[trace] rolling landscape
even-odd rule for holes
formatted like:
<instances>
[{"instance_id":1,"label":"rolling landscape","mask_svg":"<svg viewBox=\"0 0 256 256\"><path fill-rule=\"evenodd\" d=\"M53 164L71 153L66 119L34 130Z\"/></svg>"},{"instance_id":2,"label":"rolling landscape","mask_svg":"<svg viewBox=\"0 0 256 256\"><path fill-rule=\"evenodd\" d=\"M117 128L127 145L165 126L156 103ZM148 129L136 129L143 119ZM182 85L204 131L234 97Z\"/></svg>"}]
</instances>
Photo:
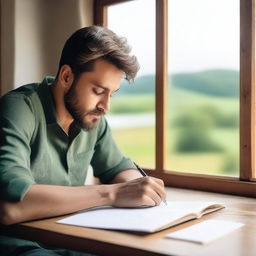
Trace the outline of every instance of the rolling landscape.
<instances>
[{"instance_id":1,"label":"rolling landscape","mask_svg":"<svg viewBox=\"0 0 256 256\"><path fill-rule=\"evenodd\" d=\"M168 147L167 168L169 170L210 174L237 175L239 162L239 72L232 70L206 70L201 72L189 73L180 73L169 75L168 96L168 132L167 143ZM111 108L110 117L116 115L133 115L152 114L152 119L155 119L155 79L154 75L147 75L136 78L133 84L122 83L121 88L113 98ZM138 123L131 127L126 129L122 127L113 129L113 135L122 151L128 156L132 158L143 166L154 168L155 162L155 129L152 121L152 125L146 126Z\"/></svg>"}]
</instances>

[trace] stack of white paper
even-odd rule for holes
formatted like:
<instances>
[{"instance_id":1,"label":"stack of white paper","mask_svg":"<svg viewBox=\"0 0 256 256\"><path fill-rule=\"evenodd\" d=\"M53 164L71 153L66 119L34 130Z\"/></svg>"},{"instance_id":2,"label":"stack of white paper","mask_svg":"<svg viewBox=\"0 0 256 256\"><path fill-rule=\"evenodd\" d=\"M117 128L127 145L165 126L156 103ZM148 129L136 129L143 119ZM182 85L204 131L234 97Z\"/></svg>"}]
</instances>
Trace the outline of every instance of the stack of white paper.
<instances>
[{"instance_id":1,"label":"stack of white paper","mask_svg":"<svg viewBox=\"0 0 256 256\"><path fill-rule=\"evenodd\" d=\"M198 243L205 244L217 239L245 225L241 223L227 221L217 220L208 220L203 222L202 222L183 229L172 233L167 234L166 237L169 238L184 240L190 241Z\"/></svg>"}]
</instances>

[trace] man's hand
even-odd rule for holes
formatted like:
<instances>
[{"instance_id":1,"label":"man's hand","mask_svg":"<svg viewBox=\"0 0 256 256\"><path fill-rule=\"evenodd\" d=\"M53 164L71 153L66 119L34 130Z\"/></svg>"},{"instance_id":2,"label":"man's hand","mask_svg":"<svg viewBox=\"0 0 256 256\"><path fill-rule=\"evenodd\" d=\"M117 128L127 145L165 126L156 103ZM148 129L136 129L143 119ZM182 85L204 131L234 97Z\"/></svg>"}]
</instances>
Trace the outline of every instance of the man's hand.
<instances>
[{"instance_id":1,"label":"man's hand","mask_svg":"<svg viewBox=\"0 0 256 256\"><path fill-rule=\"evenodd\" d=\"M111 201L111 205L118 207L127 207L148 206L152 206L159 205L162 201L166 199L166 193L164 189L164 184L162 180L152 177L143 177L133 180L126 182L116 184L112 185L113 190L110 196Z\"/></svg>"}]
</instances>

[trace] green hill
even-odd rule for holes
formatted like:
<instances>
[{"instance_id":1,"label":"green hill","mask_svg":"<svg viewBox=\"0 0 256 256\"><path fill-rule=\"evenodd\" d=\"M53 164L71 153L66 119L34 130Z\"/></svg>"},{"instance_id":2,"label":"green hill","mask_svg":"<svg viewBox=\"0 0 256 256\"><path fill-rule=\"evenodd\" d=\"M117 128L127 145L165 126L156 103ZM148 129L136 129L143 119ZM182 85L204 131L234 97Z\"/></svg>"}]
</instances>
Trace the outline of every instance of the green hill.
<instances>
[{"instance_id":1,"label":"green hill","mask_svg":"<svg viewBox=\"0 0 256 256\"><path fill-rule=\"evenodd\" d=\"M201 106L205 107L210 106L217 109L217 111L221 111L223 113L231 113L239 111L239 101L237 98L225 97L221 97L210 95L206 95L191 91L183 89L171 88L169 97L168 98L168 106L170 110L170 119L174 119L176 115L183 111L187 111L196 107ZM154 94L149 94L122 94L118 96L114 96L111 103L111 114L136 113L145 113L154 112L155 108L155 98Z\"/></svg>"},{"instance_id":2,"label":"green hill","mask_svg":"<svg viewBox=\"0 0 256 256\"><path fill-rule=\"evenodd\" d=\"M239 72L232 70L208 70L204 71L190 73L180 73L174 74L169 77L169 88L173 87L179 89L183 89L202 94L221 97L226 97L237 98L239 95ZM134 84L127 85L127 82L123 82L119 94L150 94L155 92L155 75L146 75L136 78Z\"/></svg>"},{"instance_id":3,"label":"green hill","mask_svg":"<svg viewBox=\"0 0 256 256\"><path fill-rule=\"evenodd\" d=\"M121 88L118 92L118 94L151 94L155 92L155 76L153 75L143 75L145 76L140 76L135 79L134 83L128 84L128 82L127 81L123 81L121 84Z\"/></svg>"},{"instance_id":4,"label":"green hill","mask_svg":"<svg viewBox=\"0 0 256 256\"><path fill-rule=\"evenodd\" d=\"M171 76L171 83L174 87L188 90L214 96L223 97L235 97L235 98L239 96L239 72L230 70L210 70L194 73L182 73Z\"/></svg>"}]
</instances>

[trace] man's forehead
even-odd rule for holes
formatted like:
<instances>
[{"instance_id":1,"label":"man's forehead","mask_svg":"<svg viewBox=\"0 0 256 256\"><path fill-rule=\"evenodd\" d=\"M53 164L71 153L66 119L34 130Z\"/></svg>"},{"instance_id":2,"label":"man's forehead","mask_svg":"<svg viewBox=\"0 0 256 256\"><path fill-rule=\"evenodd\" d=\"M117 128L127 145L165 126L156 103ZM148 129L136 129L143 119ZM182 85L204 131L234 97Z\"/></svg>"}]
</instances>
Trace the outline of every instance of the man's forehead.
<instances>
[{"instance_id":1,"label":"man's forehead","mask_svg":"<svg viewBox=\"0 0 256 256\"><path fill-rule=\"evenodd\" d=\"M100 59L95 61L95 64L93 69L89 71L82 73L81 77L80 77L82 81L87 82L88 82L89 79L90 84L92 84L102 88L102 89L111 91L115 91L119 89L121 80L122 79L124 78L124 72L116 67L112 64L106 61Z\"/></svg>"},{"instance_id":2,"label":"man's forehead","mask_svg":"<svg viewBox=\"0 0 256 256\"><path fill-rule=\"evenodd\" d=\"M106 60L101 59L97 59L99 60L96 60L94 65L94 69L93 69L96 73L106 75L106 76L109 75L114 78L118 78L120 81L120 79L125 77L125 72L117 67L117 66L110 62Z\"/></svg>"}]
</instances>

